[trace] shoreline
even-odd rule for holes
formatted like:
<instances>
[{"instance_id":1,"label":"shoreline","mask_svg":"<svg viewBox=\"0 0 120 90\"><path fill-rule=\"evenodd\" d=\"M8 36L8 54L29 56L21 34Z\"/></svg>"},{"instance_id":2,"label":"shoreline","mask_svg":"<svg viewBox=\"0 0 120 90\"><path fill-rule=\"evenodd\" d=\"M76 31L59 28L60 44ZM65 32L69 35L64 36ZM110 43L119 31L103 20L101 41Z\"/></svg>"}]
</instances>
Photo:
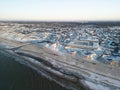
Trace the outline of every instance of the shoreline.
<instances>
[{"instance_id":1,"label":"shoreline","mask_svg":"<svg viewBox=\"0 0 120 90\"><path fill-rule=\"evenodd\" d=\"M30 43L20 42L0 38L0 49L16 58L19 58L18 62L22 63L36 69L45 76L50 77L48 78L58 83L59 84L70 89L74 89L77 90L81 88L79 87L85 88L83 89L88 90L92 89L95 90L108 89L108 90L112 88L113 89L120 89L120 77L119 79L120 74L119 69L120 71L120 67L116 67L92 61L85 60L80 58L76 58L68 54L56 52L44 47L38 46L34 44ZM64 84L62 85L62 83L64 80ZM21 61L22 60L24 61ZM41 70L43 71L40 71Z\"/></svg>"}]
</instances>

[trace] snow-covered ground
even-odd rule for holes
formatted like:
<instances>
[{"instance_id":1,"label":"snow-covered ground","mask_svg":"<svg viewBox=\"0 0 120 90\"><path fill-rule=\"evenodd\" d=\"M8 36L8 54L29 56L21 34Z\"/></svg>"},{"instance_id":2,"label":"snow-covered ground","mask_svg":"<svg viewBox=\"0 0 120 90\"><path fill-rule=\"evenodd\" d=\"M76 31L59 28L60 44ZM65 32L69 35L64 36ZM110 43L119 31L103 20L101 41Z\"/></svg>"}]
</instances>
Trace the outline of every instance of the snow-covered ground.
<instances>
[{"instance_id":1,"label":"snow-covered ground","mask_svg":"<svg viewBox=\"0 0 120 90\"><path fill-rule=\"evenodd\" d=\"M14 23L2 23L1 21L0 26L0 37L7 38L7 39L14 40L22 42L28 42L43 46L51 49L55 51L61 52L68 53L75 57L79 57L84 58L88 60L97 60L97 61L113 65L118 66L120 65L120 26L107 26L105 27L101 26L97 27L97 25L78 24L72 23L52 23L28 24L22 23L24 24Z\"/></svg>"}]
</instances>

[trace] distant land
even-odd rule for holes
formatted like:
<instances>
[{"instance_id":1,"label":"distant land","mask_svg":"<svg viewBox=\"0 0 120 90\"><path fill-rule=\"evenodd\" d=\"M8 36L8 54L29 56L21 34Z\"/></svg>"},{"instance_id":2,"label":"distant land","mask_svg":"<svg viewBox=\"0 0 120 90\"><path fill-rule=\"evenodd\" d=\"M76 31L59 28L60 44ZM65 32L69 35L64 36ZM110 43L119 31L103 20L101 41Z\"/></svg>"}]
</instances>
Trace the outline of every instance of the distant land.
<instances>
[{"instance_id":1,"label":"distant land","mask_svg":"<svg viewBox=\"0 0 120 90\"><path fill-rule=\"evenodd\" d=\"M90 24L99 25L104 25L102 26L106 25L104 26L109 25L107 26L111 25L109 26L115 26L113 25L118 26L120 25L120 20L116 21L108 20L110 21L40 21L28 20L30 21L24 20L0 20L0 22L2 22L6 23L4 22L9 23L7 22L12 23L23 23L30 24L34 23L32 24L43 23L52 23L50 22L55 23L72 23L79 24L83 24L92 25Z\"/></svg>"}]
</instances>

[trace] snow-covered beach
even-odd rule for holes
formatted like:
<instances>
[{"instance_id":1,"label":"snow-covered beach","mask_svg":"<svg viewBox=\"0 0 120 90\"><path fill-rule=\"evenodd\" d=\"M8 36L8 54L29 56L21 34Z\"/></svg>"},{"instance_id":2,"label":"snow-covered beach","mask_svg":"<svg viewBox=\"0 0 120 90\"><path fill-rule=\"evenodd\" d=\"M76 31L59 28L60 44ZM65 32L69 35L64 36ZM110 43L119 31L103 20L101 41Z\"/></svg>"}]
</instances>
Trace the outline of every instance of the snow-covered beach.
<instances>
[{"instance_id":1,"label":"snow-covered beach","mask_svg":"<svg viewBox=\"0 0 120 90\"><path fill-rule=\"evenodd\" d=\"M8 23L0 23L0 42L1 50L4 50L17 57L24 58L26 63L30 66L38 70L39 72L38 68L42 67L45 71L51 73L56 76L58 76L64 80L71 82L69 87L73 89L78 89L80 84L84 86L82 87L88 87L85 89L92 89L96 90L100 89L100 90L104 88L106 90L116 89L120 90L120 79L119 77L120 73L120 69L119 65L120 61L120 46L119 48L120 43L119 36L120 30L120 26L115 26L99 27L92 25L77 24L71 23L73 24L63 23L48 23L34 24ZM62 83L56 80L58 79L51 77L48 74L49 78L50 78L59 83L62 85ZM39 58L43 59L43 61L39 62ZM79 85L74 85L73 82L75 82ZM63 86L67 86L65 82ZM24 59L23 62L24 64Z\"/></svg>"}]
</instances>

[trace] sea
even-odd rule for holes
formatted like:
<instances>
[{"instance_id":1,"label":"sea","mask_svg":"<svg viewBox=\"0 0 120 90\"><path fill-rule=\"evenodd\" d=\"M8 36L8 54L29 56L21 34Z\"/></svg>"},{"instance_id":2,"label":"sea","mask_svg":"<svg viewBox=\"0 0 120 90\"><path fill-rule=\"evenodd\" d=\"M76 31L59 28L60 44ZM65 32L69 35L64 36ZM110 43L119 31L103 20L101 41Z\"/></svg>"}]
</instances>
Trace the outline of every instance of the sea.
<instances>
[{"instance_id":1,"label":"sea","mask_svg":"<svg viewBox=\"0 0 120 90\"><path fill-rule=\"evenodd\" d=\"M17 62L11 57L0 51L0 90L68 90L64 88L54 82L49 80L42 76L34 70L28 67Z\"/></svg>"}]
</instances>

